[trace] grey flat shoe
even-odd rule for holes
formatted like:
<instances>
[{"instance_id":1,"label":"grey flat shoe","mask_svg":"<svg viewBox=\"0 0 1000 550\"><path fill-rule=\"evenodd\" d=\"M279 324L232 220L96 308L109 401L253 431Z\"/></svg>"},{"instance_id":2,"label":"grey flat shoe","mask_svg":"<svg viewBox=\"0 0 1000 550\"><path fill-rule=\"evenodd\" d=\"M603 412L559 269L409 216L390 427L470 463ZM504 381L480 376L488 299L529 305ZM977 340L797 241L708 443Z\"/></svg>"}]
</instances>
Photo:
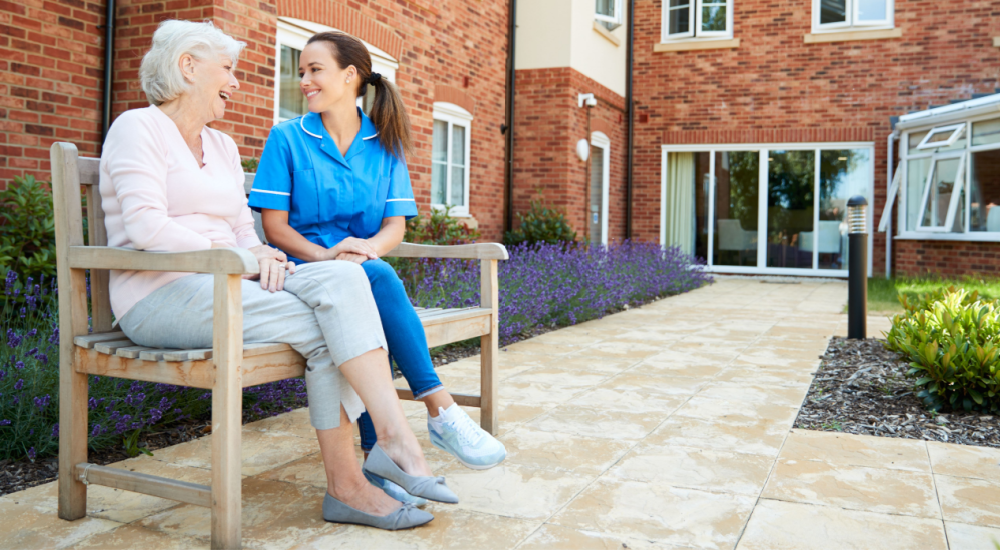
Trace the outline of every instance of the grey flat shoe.
<instances>
[{"instance_id":1,"label":"grey flat shoe","mask_svg":"<svg viewBox=\"0 0 1000 550\"><path fill-rule=\"evenodd\" d=\"M322 506L323 518L329 522L348 524L364 525L386 530L399 530L412 528L426 524L433 520L434 516L427 512L417 509L411 504L403 504L401 508L386 516L377 516L363 512L353 508L334 498L327 493Z\"/></svg>"},{"instance_id":2,"label":"grey flat shoe","mask_svg":"<svg viewBox=\"0 0 1000 550\"><path fill-rule=\"evenodd\" d=\"M446 486L444 477L424 476L415 476L405 473L376 443L371 451L363 467L364 471L376 476L386 479L395 483L411 495L438 502L456 504L459 498Z\"/></svg>"}]
</instances>

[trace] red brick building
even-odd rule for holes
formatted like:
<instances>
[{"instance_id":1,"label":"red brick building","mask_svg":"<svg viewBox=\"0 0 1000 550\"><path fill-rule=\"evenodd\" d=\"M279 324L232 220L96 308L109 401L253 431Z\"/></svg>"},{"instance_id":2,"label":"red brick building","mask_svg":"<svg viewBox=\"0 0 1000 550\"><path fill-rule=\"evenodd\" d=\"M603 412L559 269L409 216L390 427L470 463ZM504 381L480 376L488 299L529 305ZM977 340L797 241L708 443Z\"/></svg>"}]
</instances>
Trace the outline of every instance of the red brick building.
<instances>
[{"instance_id":1,"label":"red brick building","mask_svg":"<svg viewBox=\"0 0 1000 550\"><path fill-rule=\"evenodd\" d=\"M872 270L876 275L886 269L886 233L874 232L886 202L890 136L896 119L912 112L995 93L1000 85L1000 6L995 0L973 0L956 7L909 0L797 0L774 3L755 0L680 0L671 8L662 0L637 0L635 18L635 125L634 237L682 245L711 260L717 271L758 273L835 274L845 266L844 204L848 195L866 194L873 219ZM957 175L957 159L941 164L935 182L952 186L936 192L923 210L930 219L939 199L950 198L956 177L965 179L965 204L950 229L913 226L930 166L909 169L909 219L900 225L897 211L891 253L896 274L917 274L928 270L948 272L1000 271L1000 233L985 232L986 207L995 201L986 168L997 154L965 148L967 171ZM990 130L980 118L959 117L939 124L965 124L964 133L985 144ZM896 138L913 139L931 130L900 122ZM907 149L905 141L894 140L893 170ZM945 147L922 151L933 156L943 158ZM974 227L958 228L970 220Z\"/></svg>"},{"instance_id":2,"label":"red brick building","mask_svg":"<svg viewBox=\"0 0 1000 550\"><path fill-rule=\"evenodd\" d=\"M629 36L629 0L523 0L517 5L511 205L523 213L535 196L564 210L582 239L603 243L630 237L679 246L703 258L718 272L843 276L847 248L844 215L847 197L860 193L870 199L872 273L994 272L1000 271L1000 210L991 218L999 175L991 95L1000 87L1000 4L995 0L975 0L947 8L913 0L790 0L776 4L752 0L635 0L634 33ZM317 1L119 0L117 6L112 113L146 105L136 71L158 21L165 18L208 19L249 45L238 67L242 88L225 119L214 124L235 138L245 158L259 157L271 124L301 112L291 67L306 38L317 30L336 28L365 40L378 70L394 79L405 95L418 141L409 163L420 209L447 204L482 230L485 239L499 240L505 227L505 106L509 0L329 0ZM24 173L48 178L48 147L55 140L73 141L86 156L100 154L105 5L76 0L0 1L0 183ZM630 190L628 174L628 46L633 45L634 152ZM887 202L890 170L900 176L889 234L875 230Z\"/></svg>"},{"instance_id":3,"label":"red brick building","mask_svg":"<svg viewBox=\"0 0 1000 550\"><path fill-rule=\"evenodd\" d=\"M505 0L396 1L362 0L357 2L289 0L253 2L245 0L118 0L114 46L113 114L148 105L138 79L138 67L159 21L169 18L212 21L224 31L248 44L237 66L241 87L224 119L212 125L234 137L244 158L259 158L271 125L281 118L276 100L283 80L276 70L283 54L292 59L312 31L332 28L353 34L368 43L378 68L397 82L406 101L416 138L416 148L408 163L421 210L441 200L443 182L448 199L461 201L461 214L473 216L486 238L499 239L502 233L505 141L503 135L508 8ZM0 2L0 185L26 173L48 180L48 149L53 141L73 141L85 156L100 155L105 4L76 0L31 0L12 2ZM432 149L436 136L438 141L464 140L464 150L446 147L455 154L433 168ZM432 184L433 175L447 172L445 180ZM278 35L285 36L284 51ZM287 108L297 108L292 98Z\"/></svg>"}]
</instances>

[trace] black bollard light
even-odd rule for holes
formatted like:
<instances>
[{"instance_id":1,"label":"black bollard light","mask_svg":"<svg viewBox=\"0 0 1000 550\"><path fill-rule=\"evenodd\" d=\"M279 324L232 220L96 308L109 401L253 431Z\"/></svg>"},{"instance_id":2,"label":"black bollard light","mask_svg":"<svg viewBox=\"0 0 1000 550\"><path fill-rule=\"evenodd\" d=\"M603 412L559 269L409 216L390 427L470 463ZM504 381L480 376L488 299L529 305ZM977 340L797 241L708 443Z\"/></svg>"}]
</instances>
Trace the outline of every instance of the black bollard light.
<instances>
[{"instance_id":1,"label":"black bollard light","mask_svg":"<svg viewBox=\"0 0 1000 550\"><path fill-rule=\"evenodd\" d=\"M862 196L854 196L847 202L847 216L849 236L849 298L848 339L866 339L867 300L867 275L868 239L866 219L867 200Z\"/></svg>"}]
</instances>

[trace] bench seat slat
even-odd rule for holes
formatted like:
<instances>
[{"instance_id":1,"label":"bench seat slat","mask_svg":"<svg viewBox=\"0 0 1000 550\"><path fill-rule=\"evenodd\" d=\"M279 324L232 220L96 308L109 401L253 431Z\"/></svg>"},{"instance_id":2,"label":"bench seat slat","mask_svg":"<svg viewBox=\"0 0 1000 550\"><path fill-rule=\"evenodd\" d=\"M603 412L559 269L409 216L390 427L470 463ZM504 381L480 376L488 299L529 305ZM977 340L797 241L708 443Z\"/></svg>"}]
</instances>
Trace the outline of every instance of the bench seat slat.
<instances>
[{"instance_id":1,"label":"bench seat slat","mask_svg":"<svg viewBox=\"0 0 1000 550\"><path fill-rule=\"evenodd\" d=\"M110 332L90 334L82 336L78 336L74 338L75 345L88 349L92 349L95 343L122 339L126 338L123 332L119 331Z\"/></svg>"},{"instance_id":2,"label":"bench seat slat","mask_svg":"<svg viewBox=\"0 0 1000 550\"><path fill-rule=\"evenodd\" d=\"M92 348L101 353L111 355L115 354L118 349L136 345L128 339L119 339L121 340L116 340L104 342L98 342L94 344Z\"/></svg>"}]
</instances>

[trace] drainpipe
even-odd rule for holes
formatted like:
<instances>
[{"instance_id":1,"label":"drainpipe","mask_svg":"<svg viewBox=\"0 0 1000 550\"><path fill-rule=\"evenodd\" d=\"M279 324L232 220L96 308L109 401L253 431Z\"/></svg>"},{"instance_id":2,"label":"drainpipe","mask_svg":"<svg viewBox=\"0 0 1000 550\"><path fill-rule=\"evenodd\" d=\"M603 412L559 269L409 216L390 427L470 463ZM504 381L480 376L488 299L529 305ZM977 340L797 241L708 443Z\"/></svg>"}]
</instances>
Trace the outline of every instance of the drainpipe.
<instances>
[{"instance_id":1,"label":"drainpipe","mask_svg":"<svg viewBox=\"0 0 1000 550\"><path fill-rule=\"evenodd\" d=\"M104 26L105 36L105 49L103 93L102 116L102 144L107 134L111 125L113 70L114 34L115 22L115 0L107 0L106 11L106 21Z\"/></svg>"},{"instance_id":2,"label":"drainpipe","mask_svg":"<svg viewBox=\"0 0 1000 550\"><path fill-rule=\"evenodd\" d=\"M890 279L892 272L892 238L893 234L892 219L892 211L891 209L883 215L889 216L886 231L886 253L885 278ZM893 171L894 153L894 143L899 137L899 132L894 130L887 138L887 193L891 187L894 175ZM886 201L890 200L887 194Z\"/></svg>"},{"instance_id":3,"label":"drainpipe","mask_svg":"<svg viewBox=\"0 0 1000 550\"><path fill-rule=\"evenodd\" d=\"M583 197L584 208L583 225L583 231L586 242L590 242L590 222L588 221L591 215L590 207L591 197L590 199L591 169L592 161L590 155L592 153L591 140L592 129L591 128L591 110L597 103L595 94L591 93L578 93L578 108L586 107L586 138L588 155L585 163L585 181Z\"/></svg>"},{"instance_id":4,"label":"drainpipe","mask_svg":"<svg viewBox=\"0 0 1000 550\"><path fill-rule=\"evenodd\" d=\"M628 16L628 24L627 73L626 103L627 115L627 147L626 188L626 239L632 240L633 194L634 133L634 111L633 88L633 58L634 36L634 14L635 0L630 0Z\"/></svg>"},{"instance_id":5,"label":"drainpipe","mask_svg":"<svg viewBox=\"0 0 1000 550\"><path fill-rule=\"evenodd\" d=\"M504 232L513 230L513 179L514 135L513 126L515 91L515 60L516 16L517 0L509 0L508 7L508 30L507 43L508 49L507 58L505 122L501 127L501 133L505 135L504 192L505 197Z\"/></svg>"}]
</instances>

